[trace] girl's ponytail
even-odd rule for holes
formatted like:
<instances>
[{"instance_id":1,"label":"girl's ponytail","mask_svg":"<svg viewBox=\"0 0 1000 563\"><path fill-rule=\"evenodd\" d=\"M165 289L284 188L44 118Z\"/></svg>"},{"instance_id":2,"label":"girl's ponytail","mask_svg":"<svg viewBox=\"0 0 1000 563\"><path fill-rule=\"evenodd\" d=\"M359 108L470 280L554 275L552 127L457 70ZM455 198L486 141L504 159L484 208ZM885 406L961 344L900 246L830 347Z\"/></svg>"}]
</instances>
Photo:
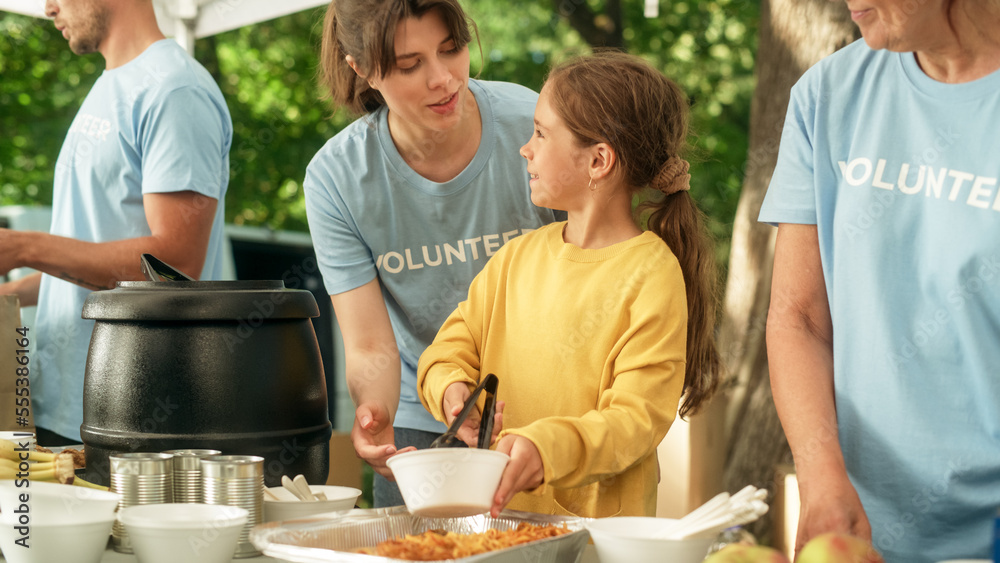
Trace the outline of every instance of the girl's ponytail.
<instances>
[{"instance_id":1,"label":"girl's ponytail","mask_svg":"<svg viewBox=\"0 0 1000 563\"><path fill-rule=\"evenodd\" d=\"M680 190L641 205L641 210L649 211L646 227L665 241L679 261L684 278L688 310L687 343L687 358L683 398L679 413L683 417L695 412L716 391L722 364L715 343L716 306L718 302L716 264L710 235L707 230L704 217L687 190Z\"/></svg>"}]
</instances>

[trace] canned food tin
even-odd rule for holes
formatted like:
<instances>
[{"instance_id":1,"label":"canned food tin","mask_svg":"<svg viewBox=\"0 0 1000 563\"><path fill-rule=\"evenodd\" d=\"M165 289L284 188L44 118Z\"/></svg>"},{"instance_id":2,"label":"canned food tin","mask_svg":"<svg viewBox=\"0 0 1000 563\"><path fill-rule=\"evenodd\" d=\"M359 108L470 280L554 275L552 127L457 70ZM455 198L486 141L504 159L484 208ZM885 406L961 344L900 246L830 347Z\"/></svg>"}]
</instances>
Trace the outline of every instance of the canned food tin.
<instances>
[{"instance_id":1,"label":"canned food tin","mask_svg":"<svg viewBox=\"0 0 1000 563\"><path fill-rule=\"evenodd\" d=\"M164 453L142 452L116 454L109 456L110 470L110 491L121 494L118 510L134 505L168 503L173 502L173 476L172 455ZM123 523L116 519L112 528L113 550L123 553L134 553Z\"/></svg>"},{"instance_id":2,"label":"canned food tin","mask_svg":"<svg viewBox=\"0 0 1000 563\"><path fill-rule=\"evenodd\" d=\"M234 557L239 558L256 556L261 554L249 541L250 530L256 525L262 522L264 477L263 464L265 458L258 456L236 455L219 455L201 458L202 485L203 503L237 506L248 510L248 520L241 533Z\"/></svg>"},{"instance_id":3,"label":"canned food tin","mask_svg":"<svg viewBox=\"0 0 1000 563\"><path fill-rule=\"evenodd\" d=\"M173 456L173 502L180 503L203 503L200 461L202 458L221 454L220 450L202 449L179 449L162 452Z\"/></svg>"}]
</instances>

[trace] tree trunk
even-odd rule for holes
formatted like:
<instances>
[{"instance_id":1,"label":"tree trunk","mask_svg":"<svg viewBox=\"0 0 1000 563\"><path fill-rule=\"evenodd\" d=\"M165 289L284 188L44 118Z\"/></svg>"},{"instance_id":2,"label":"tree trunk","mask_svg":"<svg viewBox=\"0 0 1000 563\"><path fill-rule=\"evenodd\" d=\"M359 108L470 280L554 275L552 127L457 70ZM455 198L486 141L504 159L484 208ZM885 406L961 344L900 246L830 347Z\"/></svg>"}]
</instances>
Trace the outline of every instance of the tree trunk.
<instances>
[{"instance_id":1,"label":"tree trunk","mask_svg":"<svg viewBox=\"0 0 1000 563\"><path fill-rule=\"evenodd\" d=\"M775 228L758 223L756 219L776 163L779 143L791 88L809 66L856 39L857 33L844 3L832 3L828 0L762 0L758 50L756 61L757 84L752 101L749 150L742 189L734 224L723 317L719 338L720 349L731 378L726 390L727 409L725 426L728 435L723 487L731 493L748 484L775 491L774 473L776 465L791 462L791 455L771 397L764 335L771 282ZM762 543L771 544L773 521L765 516L750 529Z\"/></svg>"}]
</instances>

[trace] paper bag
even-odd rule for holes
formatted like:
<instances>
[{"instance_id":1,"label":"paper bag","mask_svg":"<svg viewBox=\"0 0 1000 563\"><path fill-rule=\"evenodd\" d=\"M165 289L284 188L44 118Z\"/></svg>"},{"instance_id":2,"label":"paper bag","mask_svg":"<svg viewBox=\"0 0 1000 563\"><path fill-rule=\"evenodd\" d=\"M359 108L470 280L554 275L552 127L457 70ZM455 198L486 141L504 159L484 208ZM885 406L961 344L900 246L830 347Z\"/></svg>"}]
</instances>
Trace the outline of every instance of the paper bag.
<instances>
[{"instance_id":1,"label":"paper bag","mask_svg":"<svg viewBox=\"0 0 1000 563\"><path fill-rule=\"evenodd\" d=\"M29 350L29 346L34 336L28 328L21 325L20 304L17 295L0 295L0 431L24 432L28 433L35 432L31 406L29 379L33 368Z\"/></svg>"}]
</instances>

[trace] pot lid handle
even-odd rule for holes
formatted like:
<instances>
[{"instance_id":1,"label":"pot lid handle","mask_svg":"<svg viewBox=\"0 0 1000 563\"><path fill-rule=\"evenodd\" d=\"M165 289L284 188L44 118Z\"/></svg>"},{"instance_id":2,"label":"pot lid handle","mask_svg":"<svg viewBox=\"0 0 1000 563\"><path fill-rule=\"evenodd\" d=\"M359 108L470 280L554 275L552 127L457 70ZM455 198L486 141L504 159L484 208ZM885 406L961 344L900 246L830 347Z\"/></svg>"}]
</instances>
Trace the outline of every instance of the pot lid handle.
<instances>
[{"instance_id":1,"label":"pot lid handle","mask_svg":"<svg viewBox=\"0 0 1000 563\"><path fill-rule=\"evenodd\" d=\"M148 281L195 281L194 279L148 253L142 253L140 260L140 267Z\"/></svg>"}]
</instances>

